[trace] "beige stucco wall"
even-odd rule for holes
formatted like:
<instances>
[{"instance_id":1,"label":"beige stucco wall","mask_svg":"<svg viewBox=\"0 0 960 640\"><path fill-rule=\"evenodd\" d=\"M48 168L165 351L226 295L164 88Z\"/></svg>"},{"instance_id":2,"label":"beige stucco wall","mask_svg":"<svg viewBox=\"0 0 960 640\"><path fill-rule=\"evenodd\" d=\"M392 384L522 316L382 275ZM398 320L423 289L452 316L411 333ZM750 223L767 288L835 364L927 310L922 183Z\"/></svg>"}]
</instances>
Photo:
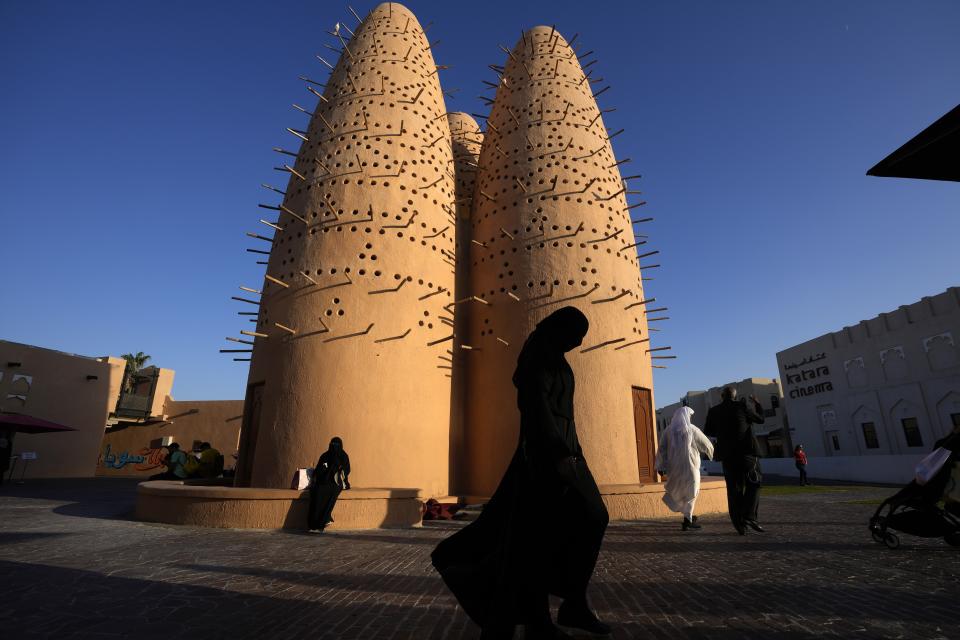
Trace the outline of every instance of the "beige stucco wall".
<instances>
[{"instance_id":1,"label":"beige stucco wall","mask_svg":"<svg viewBox=\"0 0 960 640\"><path fill-rule=\"evenodd\" d=\"M165 414L165 405L171 398L172 391L175 374L174 370L160 368L158 377L152 400L150 416L161 416Z\"/></svg>"},{"instance_id":2,"label":"beige stucco wall","mask_svg":"<svg viewBox=\"0 0 960 640\"><path fill-rule=\"evenodd\" d=\"M165 416L165 420L142 425L135 425L120 429L112 429L104 435L96 470L97 475L147 477L164 471L163 459L168 451L153 442L169 436L186 451L190 450L195 440L210 442L212 446L224 455L226 468L232 467L234 463L232 456L237 450L242 416L243 401L237 400L215 401L176 401L168 399L159 411Z\"/></svg>"},{"instance_id":3,"label":"beige stucco wall","mask_svg":"<svg viewBox=\"0 0 960 640\"><path fill-rule=\"evenodd\" d=\"M483 244L470 244L471 295L482 299L460 305L472 315L469 329L467 435L467 486L458 489L472 495L491 495L516 445L519 422L515 390L510 381L521 345L537 322L562 306L574 305L587 315L591 326L582 349L567 354L578 383L575 408L579 435L596 480L602 484L632 484L639 480L631 385L652 389L650 346L643 292L634 233L622 178L599 109L576 56L563 38L549 27L538 27L526 32L510 53L489 117L482 149L473 207L472 238ZM584 350L610 341L614 342L588 352Z\"/></svg>"},{"instance_id":4,"label":"beige stucco wall","mask_svg":"<svg viewBox=\"0 0 960 640\"><path fill-rule=\"evenodd\" d=\"M272 220L282 231L260 224L258 248L271 250L266 274L283 282L241 283L262 291L256 332L268 337L255 337L249 384L264 382L259 426L244 425L255 437L245 436L241 459L250 458L250 485L287 488L296 468L312 466L333 435L342 437L353 464L352 482L357 486L417 487L435 495L447 495L451 380L447 366L452 340L454 272L454 185L450 136L436 65L419 21L399 3L379 4L363 21L329 77L309 125L294 124L293 128L305 129L305 142L291 135L287 145L299 151L290 177L279 216ZM282 155L278 165L293 159Z\"/></svg>"},{"instance_id":5,"label":"beige stucco wall","mask_svg":"<svg viewBox=\"0 0 960 640\"><path fill-rule=\"evenodd\" d=\"M26 471L26 478L51 477L88 477L94 475L99 447L110 411L114 408L122 381L125 362L118 358L91 358L18 343L0 341L0 410L28 415L75 428L74 432L31 434L18 433L14 440L14 454L30 450L37 453L38 459L30 461ZM33 381L18 380L18 376L29 376ZM22 461L16 469L16 477L20 476ZM18 361L20 366L9 366ZM87 380L88 375L97 379Z\"/></svg>"}]
</instances>

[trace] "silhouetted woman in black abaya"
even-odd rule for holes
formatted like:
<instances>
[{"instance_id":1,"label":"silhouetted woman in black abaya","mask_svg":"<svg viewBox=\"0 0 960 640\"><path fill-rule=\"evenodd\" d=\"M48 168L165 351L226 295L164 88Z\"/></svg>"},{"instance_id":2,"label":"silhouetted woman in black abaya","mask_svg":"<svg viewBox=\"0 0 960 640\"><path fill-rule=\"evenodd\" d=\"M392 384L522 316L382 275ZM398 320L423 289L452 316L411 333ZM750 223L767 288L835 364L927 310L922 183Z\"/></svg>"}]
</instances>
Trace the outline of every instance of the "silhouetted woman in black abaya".
<instances>
[{"instance_id":1,"label":"silhouetted woman in black abaya","mask_svg":"<svg viewBox=\"0 0 960 640\"><path fill-rule=\"evenodd\" d=\"M333 437L330 442L328 450L321 455L314 470L310 486L310 502L308 516L308 530L323 530L328 523L333 522L332 512L341 490L351 488L348 479L350 471L349 457L343 448L343 443L340 437Z\"/></svg>"},{"instance_id":2,"label":"silhouetted woman in black abaya","mask_svg":"<svg viewBox=\"0 0 960 640\"><path fill-rule=\"evenodd\" d=\"M477 520L440 543L432 554L433 563L468 615L482 628L481 639L511 638L516 624L526 625L526 638L567 638L552 622L549 610L549 593L563 598L557 623L603 635L611 629L596 618L587 604L586 592L609 518L578 441L573 409L574 375L563 354L580 345L589 327L586 317L574 307L564 307L541 321L524 343L513 378L521 417L519 445L499 486Z\"/></svg>"}]
</instances>

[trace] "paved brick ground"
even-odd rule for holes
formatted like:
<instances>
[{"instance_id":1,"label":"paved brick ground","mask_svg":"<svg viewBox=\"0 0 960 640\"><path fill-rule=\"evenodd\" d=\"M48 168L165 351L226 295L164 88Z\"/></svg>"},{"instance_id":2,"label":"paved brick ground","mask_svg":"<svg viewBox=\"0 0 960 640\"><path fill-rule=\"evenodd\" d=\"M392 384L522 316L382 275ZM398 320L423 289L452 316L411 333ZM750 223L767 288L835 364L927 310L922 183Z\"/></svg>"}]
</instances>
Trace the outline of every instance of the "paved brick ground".
<instances>
[{"instance_id":1,"label":"paved brick ground","mask_svg":"<svg viewBox=\"0 0 960 640\"><path fill-rule=\"evenodd\" d=\"M453 639L478 637L478 631L459 609L429 565L429 551L458 524L411 530L340 532L320 535L244 530L211 530L140 523L129 519L135 484L124 480L100 479L70 482L34 482L22 487L0 487L0 638L24 638L370 638ZM762 516L769 533L740 538L721 516L704 517L704 531L683 534L675 522L614 523L608 531L590 596L601 617L615 625L614 638L761 638L779 640L813 637L858 638L960 638L960 551L940 541L904 537L904 546L894 552L872 542L865 525L874 506L852 503L887 496L892 490L851 488L844 491L762 499Z\"/></svg>"}]
</instances>

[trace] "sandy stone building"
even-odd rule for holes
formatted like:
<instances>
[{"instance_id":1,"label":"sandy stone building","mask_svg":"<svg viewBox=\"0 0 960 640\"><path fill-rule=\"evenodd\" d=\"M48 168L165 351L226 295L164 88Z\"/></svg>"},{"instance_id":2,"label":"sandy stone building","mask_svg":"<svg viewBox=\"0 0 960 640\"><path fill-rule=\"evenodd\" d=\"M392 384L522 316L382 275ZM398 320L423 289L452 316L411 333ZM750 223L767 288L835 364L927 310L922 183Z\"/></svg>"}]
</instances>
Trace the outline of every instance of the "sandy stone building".
<instances>
[{"instance_id":1,"label":"sandy stone building","mask_svg":"<svg viewBox=\"0 0 960 640\"><path fill-rule=\"evenodd\" d=\"M75 429L71 432L34 434L18 433L13 436L13 455L20 455L24 452L36 453L36 458L28 463L27 477L89 477L95 474L99 449L108 418L115 408L123 381L126 362L119 357L89 357L7 341L0 341L0 411L21 414L46 420ZM22 461L14 471L19 478L22 467Z\"/></svg>"},{"instance_id":2,"label":"sandy stone building","mask_svg":"<svg viewBox=\"0 0 960 640\"><path fill-rule=\"evenodd\" d=\"M253 239L267 244L253 252L268 255L264 281L235 298L256 308L256 328L233 340L253 347L237 476L238 486L287 488L297 467L310 467L332 436L341 436L357 462L354 472L355 486L418 488L428 495L490 496L514 448L520 422L510 377L523 341L539 320L567 303L580 307L592 322L586 345L570 358L580 383L576 412L584 447L601 484L631 485L654 480L651 467L654 450L651 357L645 299L637 255L647 236L636 236L628 197L630 177L622 177L599 106L576 53L555 29L539 27L526 32L508 57L484 133L466 113L447 114L430 46L417 19L399 3L383 3L370 12L348 38L337 34L341 52L323 88L308 87L317 100L305 130L289 129L300 150L280 152L296 159L280 168L290 175L280 203L262 205L278 212ZM658 253L644 250L639 260Z\"/></svg>"},{"instance_id":3,"label":"sandy stone building","mask_svg":"<svg viewBox=\"0 0 960 640\"><path fill-rule=\"evenodd\" d=\"M126 361L118 357L90 357L23 344L0 340L0 411L21 414L50 421L71 428L76 431L36 434L18 433L13 436L13 455L20 456L25 452L36 454L26 466L24 478L59 477L90 477L96 475L148 477L164 470L165 445L176 440L187 450L197 441L207 441L227 456L229 467L238 442L242 401L175 401L171 395L175 371L149 366L134 384L125 384ZM18 479L24 471L24 461L18 459L12 473Z\"/></svg>"},{"instance_id":4,"label":"sandy stone building","mask_svg":"<svg viewBox=\"0 0 960 640\"><path fill-rule=\"evenodd\" d=\"M396 3L384 3L368 13L344 47L332 70L322 92L309 86L317 101L304 130L289 129L300 151L280 156L288 178L280 204L265 206L278 212L253 239L270 248L264 282L257 284L247 299L258 309L256 330L244 332L253 345L238 473L239 483L262 487L289 487L294 469L312 466L333 435L342 437L349 452L363 452L351 478L358 487L414 487L442 497L449 491L449 440L456 211L451 137L436 64L421 25L409 10Z\"/></svg>"},{"instance_id":5,"label":"sandy stone building","mask_svg":"<svg viewBox=\"0 0 960 640\"><path fill-rule=\"evenodd\" d=\"M595 477L602 484L628 484L653 480L652 377L644 293L635 248L645 242L635 237L627 201L628 181L621 174L602 115L575 52L558 32L546 26L526 31L508 55L488 119L473 202L472 243L461 258L470 262L471 299L460 301L457 312L469 314L467 423L466 494L491 495L515 447L520 424L511 377L523 341L541 319L565 305L575 305L586 314L592 327L582 348L567 355L578 381L575 412L581 441Z\"/></svg>"},{"instance_id":6,"label":"sandy stone building","mask_svg":"<svg viewBox=\"0 0 960 640\"><path fill-rule=\"evenodd\" d=\"M522 342L540 320L566 304L581 308L592 324L584 346L568 356L579 382L575 411L581 441L613 519L659 514L663 509L652 465L656 445L651 363L665 347L651 344L648 323L666 319L644 294L641 270L656 268L642 228L630 176L620 175L626 159L616 159L596 96L575 49L553 28L539 27L524 32L502 68L484 131L465 113L447 113L432 50L417 19L398 3L383 3L350 27L332 32L339 55L325 83L309 81L317 101L312 110L294 105L310 119L305 129L289 128L300 149L276 149L289 179L284 188L268 187L283 199L260 206L276 212L252 238L267 267L262 284L245 283L236 297L257 327L227 338L251 355L236 482L233 490L153 486L142 488L138 512L151 519L224 526L289 526L304 497L289 487L298 468L311 467L332 436L341 436L352 460L351 489L340 497L336 526L401 526L419 522L418 500L433 497L481 500L492 494L516 445L520 419L511 378ZM701 508L720 507L722 487L705 486ZM223 519L213 523L200 507L208 499L222 504Z\"/></svg>"}]
</instances>

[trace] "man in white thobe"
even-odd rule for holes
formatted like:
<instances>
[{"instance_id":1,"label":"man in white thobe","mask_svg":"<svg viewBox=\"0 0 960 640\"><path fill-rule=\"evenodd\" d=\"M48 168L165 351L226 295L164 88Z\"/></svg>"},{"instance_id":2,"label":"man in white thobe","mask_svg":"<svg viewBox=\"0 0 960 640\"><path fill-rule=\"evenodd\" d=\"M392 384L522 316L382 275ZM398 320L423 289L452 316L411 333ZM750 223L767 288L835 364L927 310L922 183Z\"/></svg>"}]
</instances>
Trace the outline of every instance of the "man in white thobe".
<instances>
[{"instance_id":1,"label":"man in white thobe","mask_svg":"<svg viewBox=\"0 0 960 640\"><path fill-rule=\"evenodd\" d=\"M659 473L666 476L665 492L662 500L671 511L683 513L682 530L702 528L696 522L693 513L700 486L701 453L709 459L713 456L713 445L700 429L691 423L690 418L694 412L690 407L683 406L673 414L670 424L661 437L656 458L656 467Z\"/></svg>"}]
</instances>

